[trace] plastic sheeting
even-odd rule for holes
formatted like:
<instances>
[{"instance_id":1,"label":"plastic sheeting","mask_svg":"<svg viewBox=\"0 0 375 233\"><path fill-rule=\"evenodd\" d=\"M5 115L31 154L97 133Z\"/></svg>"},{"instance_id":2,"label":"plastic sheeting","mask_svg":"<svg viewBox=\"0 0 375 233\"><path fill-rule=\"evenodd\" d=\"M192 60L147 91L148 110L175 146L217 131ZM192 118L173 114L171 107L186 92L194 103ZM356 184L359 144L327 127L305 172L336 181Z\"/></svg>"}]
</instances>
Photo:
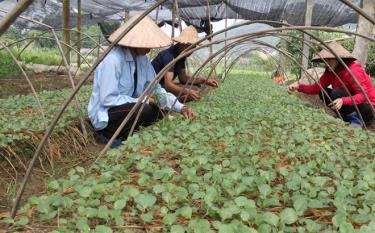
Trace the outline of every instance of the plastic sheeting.
<instances>
[{"instance_id":1,"label":"plastic sheeting","mask_svg":"<svg viewBox=\"0 0 375 233\"><path fill-rule=\"evenodd\" d=\"M285 20L289 23L295 25L304 25L305 4L305 0L210 0L208 5L207 0L178 0L179 11L181 18L188 24L192 24L200 28L207 26L208 16L207 9L210 8L211 21L220 20L226 18L254 20L260 19L277 21L281 21ZM104 21L122 21L126 10L132 15L136 11L142 11L147 9L157 2L154 0L82 0L82 24L93 24ZM338 0L314 0L312 25L340 26L349 23L356 23L358 16L356 12L345 5ZM54 0L35 0L33 4L26 10L23 15L40 21L54 27L61 27L62 23L62 1ZM171 22L171 10L173 0L168 0L159 11L158 18L158 23L163 22ZM0 9L8 11L14 6L17 0L0 0ZM75 26L76 18L77 0L71 0L71 26ZM16 25L28 28L40 28L40 26L20 20L18 20ZM155 21L156 17L156 10L150 15ZM354 0L354 3L359 4L360 0Z\"/></svg>"}]
</instances>

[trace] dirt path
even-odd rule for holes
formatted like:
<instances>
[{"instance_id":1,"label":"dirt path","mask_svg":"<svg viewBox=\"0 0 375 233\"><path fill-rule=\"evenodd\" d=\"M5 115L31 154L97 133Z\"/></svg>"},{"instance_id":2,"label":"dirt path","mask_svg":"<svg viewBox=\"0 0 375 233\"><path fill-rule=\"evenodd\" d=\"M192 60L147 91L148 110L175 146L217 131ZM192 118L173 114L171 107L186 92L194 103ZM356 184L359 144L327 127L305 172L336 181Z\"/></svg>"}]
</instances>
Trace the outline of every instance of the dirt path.
<instances>
[{"instance_id":1,"label":"dirt path","mask_svg":"<svg viewBox=\"0 0 375 233\"><path fill-rule=\"evenodd\" d=\"M30 79L33 85L37 92L45 90L57 90L65 88L71 88L71 84L69 79L67 75L63 75L50 73L46 73L44 74L40 74L30 75ZM31 89L26 79L22 76L16 76L14 77L0 77L0 88L1 86L0 98L6 98L10 96L22 94L31 94ZM80 77L75 78L75 83L78 83Z\"/></svg>"}]
</instances>

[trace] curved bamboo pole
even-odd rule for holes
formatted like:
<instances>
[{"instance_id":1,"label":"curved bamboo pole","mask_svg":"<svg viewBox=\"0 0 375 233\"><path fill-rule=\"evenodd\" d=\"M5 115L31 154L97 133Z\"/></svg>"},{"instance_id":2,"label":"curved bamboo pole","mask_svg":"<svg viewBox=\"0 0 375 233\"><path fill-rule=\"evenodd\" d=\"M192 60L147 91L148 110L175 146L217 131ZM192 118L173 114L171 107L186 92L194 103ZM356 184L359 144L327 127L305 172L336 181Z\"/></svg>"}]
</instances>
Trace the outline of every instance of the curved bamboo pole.
<instances>
[{"instance_id":1,"label":"curved bamboo pole","mask_svg":"<svg viewBox=\"0 0 375 233\"><path fill-rule=\"evenodd\" d=\"M33 41L37 39L44 39L51 40L55 41L55 39L53 38L41 36L37 36L39 37L30 37L21 39L17 41L10 43L12 44L3 45L0 49L1 50L6 49L4 48L9 47L17 44L27 40L31 40ZM67 46L78 54L78 51L73 47L72 47L64 42L59 42L61 43L65 46ZM85 62L89 65L90 65L86 59L81 53L79 53Z\"/></svg>"},{"instance_id":2,"label":"curved bamboo pole","mask_svg":"<svg viewBox=\"0 0 375 233\"><path fill-rule=\"evenodd\" d=\"M175 4L176 12L178 20L179 30L181 34L182 29L182 25L181 20L179 9L178 0L175 0Z\"/></svg>"},{"instance_id":3,"label":"curved bamboo pole","mask_svg":"<svg viewBox=\"0 0 375 233\"><path fill-rule=\"evenodd\" d=\"M13 7L13 9L6 14L0 22L0 36L2 36L9 27L17 18L23 11L27 9L27 7L33 3L33 0L21 0L21 1L17 3L15 7Z\"/></svg>"},{"instance_id":4,"label":"curved bamboo pole","mask_svg":"<svg viewBox=\"0 0 375 233\"><path fill-rule=\"evenodd\" d=\"M52 31L53 27L27 17L21 16L20 17L20 18L48 28L48 29ZM78 43L84 39L88 38L92 40L97 46L95 48L103 49L97 41L90 35L86 33L80 32L79 33L86 36L75 43ZM69 48L69 50L71 49L73 50L82 57L81 53L72 47L72 45L67 44L64 42L62 42L64 46ZM69 29L61 28L59 29L54 29L56 31L68 30L70 31L77 32L78 34L78 30L71 28L73 29L67 28ZM21 41L25 40L26 39L22 39L20 40L7 45L12 45ZM74 78L77 74L79 69L79 67L75 73ZM49 32L50 31L48 31L45 32L41 34L43 35ZM6 11L0 9L1 12L5 12L6 14ZM87 65L90 66L90 65L86 60ZM87 55L83 58L86 59L88 55ZM4 48L0 48L1 51ZM39 37L34 37L37 38L41 38ZM91 50L90 53L91 55Z\"/></svg>"},{"instance_id":5,"label":"curved bamboo pole","mask_svg":"<svg viewBox=\"0 0 375 233\"><path fill-rule=\"evenodd\" d=\"M277 64L276 58L269 53L268 51L263 48L259 47L258 49L257 47L255 48L244 49L246 50L241 52L235 56L240 57L242 57L247 55L251 53L252 52L256 51L260 52L264 54L270 59ZM223 58L225 59L227 56L227 51L219 57L215 63L215 67L216 66L220 63ZM238 51L234 49L240 47L241 45L237 46L239 47L234 47L233 46L233 50L229 51L233 53L233 54L238 53ZM209 73L210 74L213 72L212 69L211 69ZM286 75L285 71L283 69L283 74ZM243 46L247 45L244 42ZM225 74L225 70L224 69L223 75ZM230 57L233 55L231 54L229 56ZM242 49L237 49L240 50L244 50ZM209 74L208 77L210 76ZM236 57L235 59L237 59Z\"/></svg>"},{"instance_id":6,"label":"curved bamboo pole","mask_svg":"<svg viewBox=\"0 0 375 233\"><path fill-rule=\"evenodd\" d=\"M17 57L19 59L21 55L34 41L35 40L31 40L18 52Z\"/></svg>"},{"instance_id":7,"label":"curved bamboo pole","mask_svg":"<svg viewBox=\"0 0 375 233\"><path fill-rule=\"evenodd\" d=\"M62 41L59 42L63 44L63 45L68 47L68 48L72 50L81 56L81 57L90 68L91 64L87 61L87 57L94 51L98 48L104 51L102 47L95 41L94 41L96 44L96 46L89 51L90 52L85 55L81 55L83 54L77 51L74 47L75 44L69 45ZM0 50L4 49L5 47L9 47L22 42L26 40L31 40L22 50L20 53L22 53L26 47L30 45L30 43L31 43L38 39L43 39L54 40L55 42L55 39L53 38L42 36L37 36L35 37L29 37L21 39L6 45L2 47L0 47ZM81 37L81 41L88 38L90 39L90 36L86 36L82 38ZM73 77L76 77L78 71L80 67L79 66ZM42 35L47 33L49 32L44 32L46 33L42 33ZM17 55L20 56L20 54ZM81 33L84 34L86 33Z\"/></svg>"},{"instance_id":8,"label":"curved bamboo pole","mask_svg":"<svg viewBox=\"0 0 375 233\"><path fill-rule=\"evenodd\" d=\"M7 47L6 48L6 49L11 56L13 60L17 65L21 71L31 89L33 95L36 101L38 107L41 114L43 123L46 130L48 124L47 121L46 117L45 112L42 106L38 95L32 83L24 69L22 67L17 60L15 56L11 50ZM50 155L50 164L52 168L54 168L53 155L52 150L52 146L50 140L47 141ZM2 45L4 44L2 43L1 43Z\"/></svg>"},{"instance_id":9,"label":"curved bamboo pole","mask_svg":"<svg viewBox=\"0 0 375 233\"><path fill-rule=\"evenodd\" d=\"M347 0L340 0L342 3L348 6L354 10L368 20L374 24L375 24L375 18L369 15L359 7L351 2Z\"/></svg>"},{"instance_id":10,"label":"curved bamboo pole","mask_svg":"<svg viewBox=\"0 0 375 233\"><path fill-rule=\"evenodd\" d=\"M269 58L267 59L271 59L273 63L275 63L277 67L277 61L275 57L266 50L264 48L258 47L260 48L254 47L253 48L245 49L245 51L240 52L234 60L235 60L244 56L246 56L251 53L257 51L264 54ZM225 59L226 58L228 54L227 52L229 51L233 53L233 54L238 53L238 51L234 49L234 48L238 48L234 46L232 50L228 50L223 54L215 61L215 67L220 63L223 58ZM226 70L223 71L222 77L224 76ZM286 77L286 74L284 70L282 70L283 73ZM210 74L214 71L211 69L209 73ZM231 54L228 56L230 57L233 55ZM241 45L237 46L240 47ZM242 44L245 45L247 44ZM209 74L208 77L210 76ZM238 50L240 50L239 48ZM222 78L220 79L222 80Z\"/></svg>"},{"instance_id":11,"label":"curved bamboo pole","mask_svg":"<svg viewBox=\"0 0 375 233\"><path fill-rule=\"evenodd\" d=\"M10 46L15 44L20 43L28 39L32 40L31 41L27 43L27 45L23 47L19 53L18 53L17 57L20 57L23 52L34 42L38 39L46 39L55 40L55 39L50 37L46 37L42 36L43 35L49 32L45 32L38 36L32 37L27 37L17 41L10 43L12 44L5 45L5 46L10 47ZM72 50L78 55L82 58L87 59L87 56L83 57L82 53L80 52L76 49L74 47L78 42L78 40L76 43L72 44L69 45L63 42L64 46L67 46ZM79 42L82 42L84 40L91 37L89 37L85 36L81 38ZM98 46L96 40L96 46L94 47L96 50L97 46ZM1 51L4 47L3 45L3 47L0 48ZM88 65L90 64L86 61L86 62Z\"/></svg>"},{"instance_id":12,"label":"curved bamboo pole","mask_svg":"<svg viewBox=\"0 0 375 233\"><path fill-rule=\"evenodd\" d=\"M64 28L54 29L54 28L48 25L36 20L32 19L28 17L23 16L19 16L19 18L23 19L28 21L39 25L45 27L49 30L55 29L54 30L57 31L67 30L69 31L78 32L78 30L71 28ZM93 41L96 45L100 45L98 43L93 36L90 35L86 33L80 32L83 35L87 37ZM0 9L0 12L7 13L8 13L7 11ZM42 33L42 35L46 33L48 33L48 31Z\"/></svg>"},{"instance_id":13,"label":"curved bamboo pole","mask_svg":"<svg viewBox=\"0 0 375 233\"><path fill-rule=\"evenodd\" d=\"M66 69L72 87L74 91L75 87L75 86L73 78L71 74L70 67L67 57L65 55L59 39L58 38L54 30L55 29L50 30L52 31L54 37L58 48L61 55L63 59L64 65ZM87 137L87 132L85 124L83 117L84 115L80 106L81 101L80 100L78 96L75 97L77 103L76 104L77 109L80 113L80 118L79 116L81 127L84 137ZM78 50L77 53L80 53Z\"/></svg>"},{"instance_id":14,"label":"curved bamboo pole","mask_svg":"<svg viewBox=\"0 0 375 233\"><path fill-rule=\"evenodd\" d=\"M51 29L52 34L54 35L54 39L57 45L61 56L62 56L64 64L66 70L71 84L73 89L75 88L75 86L73 78L71 74L70 67L68 63L64 53L61 46L61 43L58 38L54 30L55 29ZM87 137L87 131L83 117L84 115L83 111L82 113L82 108L79 106L81 101L80 101L78 96L75 97L77 105L76 103L77 110L80 112L80 116L79 118L81 126L82 131L84 136ZM63 42L64 45L72 49L78 53L76 54L78 54L83 57L84 61L88 64L89 64L85 58L84 58L80 52L76 51L76 49L67 44ZM53 38L42 37L38 37L41 38L47 39L51 39ZM75 74L77 74L78 70L77 71ZM51 157L52 159L52 154Z\"/></svg>"}]
</instances>

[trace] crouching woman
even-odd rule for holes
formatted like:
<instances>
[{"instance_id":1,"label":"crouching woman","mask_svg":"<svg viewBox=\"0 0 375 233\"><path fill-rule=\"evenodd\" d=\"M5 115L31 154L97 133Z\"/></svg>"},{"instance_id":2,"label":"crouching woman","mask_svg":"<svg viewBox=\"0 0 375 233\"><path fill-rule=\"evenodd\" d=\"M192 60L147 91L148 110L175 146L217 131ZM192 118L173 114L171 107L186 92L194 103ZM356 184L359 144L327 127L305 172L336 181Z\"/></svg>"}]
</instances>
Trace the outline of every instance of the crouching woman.
<instances>
[{"instance_id":1,"label":"crouching woman","mask_svg":"<svg viewBox=\"0 0 375 233\"><path fill-rule=\"evenodd\" d=\"M374 118L372 110L372 106L375 106L375 89L372 81L363 68L360 63L356 61L355 57L348 51L335 41L327 45L341 58L358 81L359 85L354 80L347 69L342 65L330 51L323 49L318 55L314 57L312 61L321 62L326 61L326 69L324 73L320 78L319 84L306 85L295 82L288 86L287 90L289 94L296 91L308 94L319 94L320 98L330 107L335 110L339 111L344 120L354 127L362 127L366 124L370 123ZM359 112L358 112L354 105L357 104ZM369 102L367 100L364 94L368 96ZM360 85L365 92L363 93L360 87ZM359 113L361 114L362 118L360 118ZM325 91L321 91L322 87ZM336 77L335 72L339 78Z\"/></svg>"}]
</instances>

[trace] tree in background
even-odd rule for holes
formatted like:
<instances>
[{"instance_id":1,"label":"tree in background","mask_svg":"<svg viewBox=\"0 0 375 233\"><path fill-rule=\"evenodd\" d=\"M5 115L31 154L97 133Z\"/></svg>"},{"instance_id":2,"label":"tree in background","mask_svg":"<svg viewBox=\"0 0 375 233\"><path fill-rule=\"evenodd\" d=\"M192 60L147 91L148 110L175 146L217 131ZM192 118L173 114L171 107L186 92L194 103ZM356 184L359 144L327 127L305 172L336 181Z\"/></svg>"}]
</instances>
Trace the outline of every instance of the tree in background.
<instances>
[{"instance_id":1,"label":"tree in background","mask_svg":"<svg viewBox=\"0 0 375 233\"><path fill-rule=\"evenodd\" d=\"M362 63L365 65L366 69L366 70L371 76L375 76L375 45L373 42L369 47L367 55L366 63ZM351 40L347 40L341 44L345 47L348 51L355 53L353 52L354 48L354 43L355 45L354 39L349 39Z\"/></svg>"},{"instance_id":2,"label":"tree in background","mask_svg":"<svg viewBox=\"0 0 375 233\"><path fill-rule=\"evenodd\" d=\"M301 55L302 47L302 42L295 38L288 38L286 45L286 51L292 55L294 59L300 62L302 61L302 53ZM365 64L366 70L371 76L375 76L375 43L372 43L366 53L367 58ZM314 31L313 34L324 41L342 38L345 37L345 34L339 33L335 33L320 31ZM299 76L300 68L289 60L285 60L286 64L287 71L298 77ZM354 39L347 39L340 43L345 47L345 48L351 52L356 53L352 50L354 50ZM309 59L311 59L315 54L321 50L321 47L317 45L312 45L312 47ZM301 37L302 33L298 31L289 31L287 34ZM367 40L364 41L368 42ZM280 45L277 46L280 47Z\"/></svg>"},{"instance_id":3,"label":"tree in background","mask_svg":"<svg viewBox=\"0 0 375 233\"><path fill-rule=\"evenodd\" d=\"M366 64L367 59L370 45L370 41L364 38L360 37L356 37L355 43L354 46L353 55L360 61L364 64ZM370 37L372 36L374 28L374 24L372 23L362 16L359 16L357 26L357 33ZM369 15L373 16L375 12L374 7L374 0L361 0L361 6L364 11Z\"/></svg>"},{"instance_id":4,"label":"tree in background","mask_svg":"<svg viewBox=\"0 0 375 233\"><path fill-rule=\"evenodd\" d=\"M303 38L303 33L299 31L294 30L290 30L286 33L292 37L285 38L286 40L286 47L285 49L297 62L302 63L302 56L303 44L301 40L294 38L295 37ZM341 38L345 36L345 34L339 33L335 33L320 31L312 31L311 33L317 37L325 41L338 38ZM286 67L288 72L290 72L298 78L301 72L300 67L288 59L285 61ZM314 44L310 44L312 48L310 49L309 62L315 54L321 50L321 46ZM277 47L281 49L281 40Z\"/></svg>"}]
</instances>

